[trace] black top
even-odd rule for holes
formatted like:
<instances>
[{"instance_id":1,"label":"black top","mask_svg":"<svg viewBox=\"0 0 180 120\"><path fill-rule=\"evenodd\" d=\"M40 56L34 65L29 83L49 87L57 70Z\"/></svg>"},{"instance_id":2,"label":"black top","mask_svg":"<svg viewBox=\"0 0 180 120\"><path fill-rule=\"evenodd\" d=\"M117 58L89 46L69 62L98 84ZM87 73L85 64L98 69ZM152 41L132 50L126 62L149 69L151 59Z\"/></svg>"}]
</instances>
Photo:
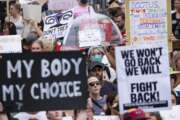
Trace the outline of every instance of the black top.
<instances>
[{"instance_id":1,"label":"black top","mask_svg":"<svg viewBox=\"0 0 180 120\"><path fill-rule=\"evenodd\" d=\"M180 39L180 19L177 19L176 16L176 12L174 13L172 13L172 31L174 35L177 39Z\"/></svg>"}]
</instances>

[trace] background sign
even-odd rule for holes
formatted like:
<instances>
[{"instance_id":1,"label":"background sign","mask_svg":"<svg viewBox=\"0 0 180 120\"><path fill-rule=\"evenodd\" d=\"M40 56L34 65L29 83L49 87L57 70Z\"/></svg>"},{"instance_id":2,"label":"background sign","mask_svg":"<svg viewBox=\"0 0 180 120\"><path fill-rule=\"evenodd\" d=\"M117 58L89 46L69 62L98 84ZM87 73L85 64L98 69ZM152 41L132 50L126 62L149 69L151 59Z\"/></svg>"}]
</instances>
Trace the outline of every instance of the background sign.
<instances>
[{"instance_id":1,"label":"background sign","mask_svg":"<svg viewBox=\"0 0 180 120\"><path fill-rule=\"evenodd\" d=\"M17 54L9 54L3 55L1 60L0 67L1 76L0 81L0 101L4 102L5 108L9 111L36 111L45 110L68 109L81 109L86 107L87 93L86 69L85 66L85 57L82 52L77 52L72 52L50 53L39 53Z\"/></svg>"},{"instance_id":2,"label":"background sign","mask_svg":"<svg viewBox=\"0 0 180 120\"><path fill-rule=\"evenodd\" d=\"M22 40L21 36L17 35L10 35L6 36L0 36L0 53L21 53L22 51L22 47L21 40Z\"/></svg>"},{"instance_id":3,"label":"background sign","mask_svg":"<svg viewBox=\"0 0 180 120\"><path fill-rule=\"evenodd\" d=\"M120 111L123 112L131 108L135 107L139 107L143 109L148 112L151 111L157 111L161 109L166 109L171 107L171 91L169 73L168 51L167 46L168 45L163 42L157 42L155 43L143 45L135 45L124 47L120 47L116 48L116 60L118 79L118 86L120 106Z\"/></svg>"},{"instance_id":4,"label":"background sign","mask_svg":"<svg viewBox=\"0 0 180 120\"><path fill-rule=\"evenodd\" d=\"M48 5L49 10L66 10L71 9L76 6L78 5L78 4L77 0L49 0Z\"/></svg>"},{"instance_id":5,"label":"background sign","mask_svg":"<svg viewBox=\"0 0 180 120\"><path fill-rule=\"evenodd\" d=\"M67 10L69 11L66 11L62 13L57 13L46 16L43 20L44 20L44 36L50 38L55 38L53 37L57 38L64 37L67 32L67 31L71 24L73 19L73 11L71 10Z\"/></svg>"},{"instance_id":6,"label":"background sign","mask_svg":"<svg viewBox=\"0 0 180 120\"><path fill-rule=\"evenodd\" d=\"M166 41L167 43L168 37L168 36L171 30L170 23L171 16L170 11L170 5L171 1L169 0L127 0L126 3L127 10L126 11L126 24L129 41L132 43L152 42L153 41Z\"/></svg>"}]
</instances>

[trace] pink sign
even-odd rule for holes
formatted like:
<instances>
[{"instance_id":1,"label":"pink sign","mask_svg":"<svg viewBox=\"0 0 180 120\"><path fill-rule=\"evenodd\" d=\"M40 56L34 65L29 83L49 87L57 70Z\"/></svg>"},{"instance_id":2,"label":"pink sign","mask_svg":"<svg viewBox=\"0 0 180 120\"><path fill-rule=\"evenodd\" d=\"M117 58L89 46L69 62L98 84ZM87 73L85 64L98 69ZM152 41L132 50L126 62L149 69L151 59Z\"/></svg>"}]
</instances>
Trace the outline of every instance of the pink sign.
<instances>
[{"instance_id":1,"label":"pink sign","mask_svg":"<svg viewBox=\"0 0 180 120\"><path fill-rule=\"evenodd\" d=\"M71 9L76 6L78 5L78 4L77 0L49 0L48 5L49 10L66 10Z\"/></svg>"}]
</instances>

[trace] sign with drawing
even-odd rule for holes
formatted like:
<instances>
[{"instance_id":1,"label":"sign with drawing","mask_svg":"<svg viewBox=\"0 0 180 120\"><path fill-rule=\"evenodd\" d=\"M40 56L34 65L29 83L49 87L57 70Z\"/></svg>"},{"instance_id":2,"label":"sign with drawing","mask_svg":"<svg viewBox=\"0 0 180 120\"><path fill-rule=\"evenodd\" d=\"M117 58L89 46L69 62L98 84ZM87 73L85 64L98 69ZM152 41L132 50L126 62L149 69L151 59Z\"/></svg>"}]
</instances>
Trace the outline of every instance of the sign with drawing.
<instances>
[{"instance_id":1,"label":"sign with drawing","mask_svg":"<svg viewBox=\"0 0 180 120\"><path fill-rule=\"evenodd\" d=\"M55 13L44 17L46 18L43 19L44 23L44 36L50 38L59 38L64 37L67 32L67 31L71 24L73 19L73 11L71 10L66 11L61 13Z\"/></svg>"}]
</instances>

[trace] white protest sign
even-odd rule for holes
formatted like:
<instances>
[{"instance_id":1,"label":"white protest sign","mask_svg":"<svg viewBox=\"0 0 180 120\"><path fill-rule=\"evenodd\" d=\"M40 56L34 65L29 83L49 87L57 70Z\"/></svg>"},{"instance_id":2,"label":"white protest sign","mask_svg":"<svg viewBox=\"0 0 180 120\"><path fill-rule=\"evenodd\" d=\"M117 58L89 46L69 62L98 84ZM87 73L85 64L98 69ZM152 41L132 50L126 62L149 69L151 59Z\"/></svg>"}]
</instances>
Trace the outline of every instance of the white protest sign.
<instances>
[{"instance_id":1,"label":"white protest sign","mask_svg":"<svg viewBox=\"0 0 180 120\"><path fill-rule=\"evenodd\" d=\"M156 41L167 41L168 39L168 33L170 29L169 23L170 13L170 1L168 0L126 0L126 8L127 20L126 18L127 26L127 30L129 34L129 40L133 43L138 43Z\"/></svg>"},{"instance_id":2,"label":"white protest sign","mask_svg":"<svg viewBox=\"0 0 180 120\"><path fill-rule=\"evenodd\" d=\"M118 87L120 106L120 112L124 112L130 108L137 107L139 107L143 109L148 112L149 111L155 111L163 109L166 109L171 107L171 90L170 86L169 69L168 50L167 46L168 45L163 42L156 42L156 43L136 45L121 47L117 47L116 50L116 62L118 78Z\"/></svg>"},{"instance_id":3,"label":"white protest sign","mask_svg":"<svg viewBox=\"0 0 180 120\"><path fill-rule=\"evenodd\" d=\"M117 116L93 116L93 120L118 120L121 119Z\"/></svg>"},{"instance_id":4,"label":"white protest sign","mask_svg":"<svg viewBox=\"0 0 180 120\"><path fill-rule=\"evenodd\" d=\"M22 40L21 36L17 35L11 35L7 36L0 36L0 53L21 53L22 51L22 47L21 40Z\"/></svg>"},{"instance_id":5,"label":"white protest sign","mask_svg":"<svg viewBox=\"0 0 180 120\"><path fill-rule=\"evenodd\" d=\"M20 5L21 4L25 4L32 3L36 1L39 1L37 0L19 0Z\"/></svg>"},{"instance_id":6,"label":"white protest sign","mask_svg":"<svg viewBox=\"0 0 180 120\"><path fill-rule=\"evenodd\" d=\"M69 117L63 117L62 120L73 120L72 117L68 116Z\"/></svg>"},{"instance_id":7,"label":"white protest sign","mask_svg":"<svg viewBox=\"0 0 180 120\"><path fill-rule=\"evenodd\" d=\"M69 11L65 11L61 13L56 13L51 15L45 16L44 20L43 18L44 22L44 36L48 38L57 38L64 37L68 30L68 29L70 26L72 22L73 18L73 11L71 10L67 10Z\"/></svg>"},{"instance_id":8,"label":"white protest sign","mask_svg":"<svg viewBox=\"0 0 180 120\"><path fill-rule=\"evenodd\" d=\"M101 44L102 40L100 29L85 29L81 31L79 31L79 47L96 46L97 46Z\"/></svg>"},{"instance_id":9,"label":"white protest sign","mask_svg":"<svg viewBox=\"0 0 180 120\"><path fill-rule=\"evenodd\" d=\"M24 4L23 7L23 15L24 19L29 20L33 20L37 22L40 22L41 20L41 5L32 5Z\"/></svg>"},{"instance_id":10,"label":"white protest sign","mask_svg":"<svg viewBox=\"0 0 180 120\"><path fill-rule=\"evenodd\" d=\"M77 0L49 0L48 5L49 10L66 10L71 9L78 5L78 4Z\"/></svg>"},{"instance_id":11,"label":"white protest sign","mask_svg":"<svg viewBox=\"0 0 180 120\"><path fill-rule=\"evenodd\" d=\"M160 111L160 115L162 116L163 120L179 120L180 118L180 105L176 105L174 106L173 106L171 110L164 110Z\"/></svg>"}]
</instances>

